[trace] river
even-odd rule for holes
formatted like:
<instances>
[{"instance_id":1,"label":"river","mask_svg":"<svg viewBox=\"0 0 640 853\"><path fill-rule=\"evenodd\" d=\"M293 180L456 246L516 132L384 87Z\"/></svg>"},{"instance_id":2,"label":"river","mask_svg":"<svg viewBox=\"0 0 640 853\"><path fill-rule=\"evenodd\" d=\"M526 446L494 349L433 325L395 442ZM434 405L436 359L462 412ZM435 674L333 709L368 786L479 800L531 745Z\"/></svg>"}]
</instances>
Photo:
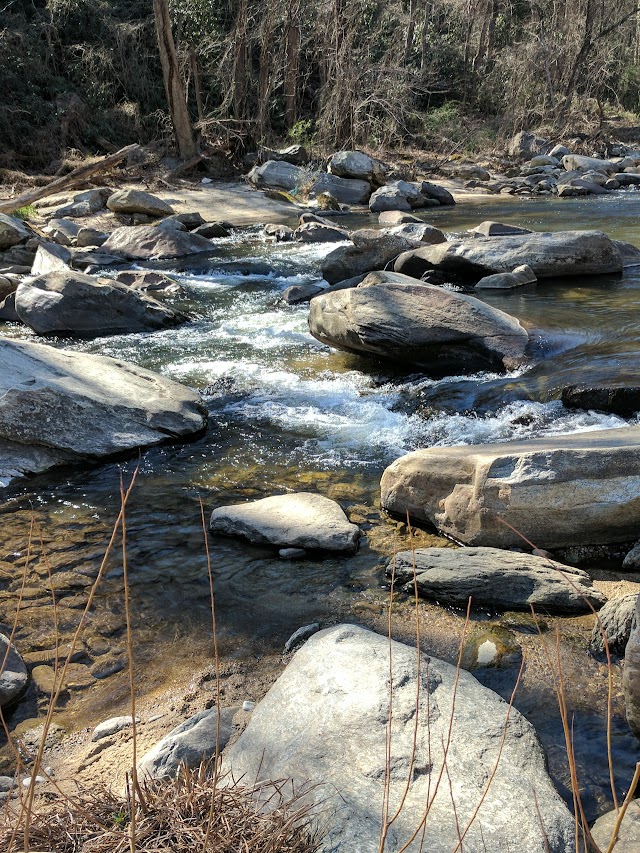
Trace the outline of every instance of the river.
<instances>
[{"instance_id":1,"label":"river","mask_svg":"<svg viewBox=\"0 0 640 853\"><path fill-rule=\"evenodd\" d=\"M243 660L278 650L298 626L314 620L327 624L344 619L380 628L386 597L383 575L385 558L404 534L379 510L379 480L384 467L399 455L420 447L496 441L623 426L628 422L615 416L565 410L557 397L564 386L581 380L640 379L640 268L620 276L550 280L511 292L483 294L482 299L518 317L535 334L536 363L530 369L504 376L488 373L434 380L415 371L329 350L308 335L306 306L280 305L278 295L291 284L318 280L322 259L333 245L267 244L256 227L216 242L221 253L208 270L177 274L183 292L169 301L195 318L187 326L160 332L106 337L88 341L49 341L55 345L113 356L147 367L202 391L211 419L206 435L191 443L144 451L128 512L128 540L136 623L136 653L143 666L139 690L180 678L186 661L195 668L207 661L211 649L208 583L199 500L206 509L290 490L314 490L340 501L368 537L355 557L283 562L270 550L220 538L211 540L221 652L225 658ZM41 535L58 588L62 641L68 639L79 614L85 587L97 570L119 503L120 477L129 478L138 460L126 460L40 477L9 489L2 511L0 621L10 625L33 518ZM424 211L423 219L452 234L490 218L541 230L597 228L640 247L640 194L629 192L591 199L497 201ZM583 642L589 620L552 620L568 627L562 643L566 654L579 766L585 777L587 813L590 818L610 806L604 736L602 666L586 657ZM122 661L123 601L121 574L115 554L91 617L84 649L91 666ZM551 772L564 795L568 796L560 724L544 670L533 657L517 704L536 725L550 760ZM16 644L22 649L46 650L52 643L51 614L45 581L47 570L38 535ZM76 696L67 717L78 727L109 708L110 698L123 696L125 681L122 670ZM435 630L423 630L424 648L454 660L463 616L425 604L422 613ZM615 756L621 790L640 754L638 742L629 734L618 695L613 723ZM231 259L269 264L270 274L234 275L222 267ZM514 671L479 673L484 682L508 696ZM14 712L14 723L37 712L33 696ZM371 227L374 218L353 216L343 221L351 227ZM31 333L8 324L3 333L30 339ZM475 614L474 621L491 621L495 614ZM406 621L397 629L402 637L410 630ZM539 641L526 634L524 645Z\"/></svg>"}]
</instances>

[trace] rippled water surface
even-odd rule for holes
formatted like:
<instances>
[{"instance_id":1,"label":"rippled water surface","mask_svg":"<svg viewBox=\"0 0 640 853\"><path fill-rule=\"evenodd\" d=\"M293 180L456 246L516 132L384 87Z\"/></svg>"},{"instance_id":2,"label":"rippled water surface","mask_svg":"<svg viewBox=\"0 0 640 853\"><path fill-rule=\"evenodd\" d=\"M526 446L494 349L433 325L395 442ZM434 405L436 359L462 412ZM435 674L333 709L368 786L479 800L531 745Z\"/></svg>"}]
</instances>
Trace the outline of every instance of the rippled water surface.
<instances>
[{"instance_id":1,"label":"rippled water surface","mask_svg":"<svg viewBox=\"0 0 640 853\"><path fill-rule=\"evenodd\" d=\"M183 293L171 301L194 317L186 326L162 332L109 337L87 342L55 341L57 345L113 356L144 366L201 390L211 418L206 435L191 443L145 451L128 512L129 559L133 578L139 653L152 684L159 658L179 643L199 659L208 654L210 621L207 574L199 500L207 513L215 506L297 489L312 490L338 499L368 536L357 557L282 563L272 551L220 538L210 540L223 654L242 657L281 647L290 633L306 621L358 618L354 603L380 598L384 557L392 551L397 524L380 516L378 483L384 467L398 456L419 447L487 442L627 425L616 416L565 410L558 398L563 386L587 379L639 380L640 268L637 275L550 280L509 293L493 293L482 298L519 318L534 335L536 362L530 369L504 377L488 373L435 380L400 364L392 366L330 350L308 335L306 306L287 307L277 300L286 286L319 280L322 258L333 246L275 246L266 244L255 229L218 242L220 254L208 270L177 274ZM136 461L107 463L93 470L56 473L13 488L3 510L0 588L4 624L10 623L33 518L38 526L18 639L33 649L47 650L52 644L49 601L43 592L50 569L56 579L63 639L69 635L78 617L84 590L96 573L119 505L120 476L130 476ZM537 229L596 228L640 246L640 194L628 193L590 200L494 202L430 211L424 218L449 232L458 232L489 218ZM123 661L121 572L115 554L91 619L85 649L89 664L100 669ZM603 720L593 701L576 722L579 758L588 769L593 813L607 804L607 775L592 773L603 755ZM521 703L540 731L557 778L562 779L559 728L549 695L543 700L530 688ZM639 755L636 741L627 732L617 703L616 752L625 777ZM576 665L577 694L592 695L595 667L588 672ZM228 262L240 260L244 269L261 265L259 274L241 275L229 270ZM369 226L368 217L350 217L349 226ZM27 337L26 331L7 325L5 333ZM43 558L40 536L50 559ZM582 741L579 720L585 718Z\"/></svg>"}]
</instances>

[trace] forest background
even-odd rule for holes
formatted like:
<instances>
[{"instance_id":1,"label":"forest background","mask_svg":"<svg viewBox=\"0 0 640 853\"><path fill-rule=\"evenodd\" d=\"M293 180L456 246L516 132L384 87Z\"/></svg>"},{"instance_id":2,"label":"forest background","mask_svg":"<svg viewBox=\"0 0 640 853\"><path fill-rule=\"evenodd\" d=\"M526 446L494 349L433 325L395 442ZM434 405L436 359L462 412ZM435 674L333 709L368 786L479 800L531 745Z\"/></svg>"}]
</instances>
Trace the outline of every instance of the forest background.
<instances>
[{"instance_id":1,"label":"forest background","mask_svg":"<svg viewBox=\"0 0 640 853\"><path fill-rule=\"evenodd\" d=\"M158 13L168 13L176 48L177 66L197 149L221 145L231 157L262 144L285 140L326 147L409 148L476 153L494 150L515 131L535 128L557 137L564 133L597 132L609 119L632 126L640 112L640 11L633 0L606 3L602 0L261 0L0 0L0 168L55 173L70 147L85 155L108 152L131 142L169 147L173 133L158 47Z\"/></svg>"}]
</instances>

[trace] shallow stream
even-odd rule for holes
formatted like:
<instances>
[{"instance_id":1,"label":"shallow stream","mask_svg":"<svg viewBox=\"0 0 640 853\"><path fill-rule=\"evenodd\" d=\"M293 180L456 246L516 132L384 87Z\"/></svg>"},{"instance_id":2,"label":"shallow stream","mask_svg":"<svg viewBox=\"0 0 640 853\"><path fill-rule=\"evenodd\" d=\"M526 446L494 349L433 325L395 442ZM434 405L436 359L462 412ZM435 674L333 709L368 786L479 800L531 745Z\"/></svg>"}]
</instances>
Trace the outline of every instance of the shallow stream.
<instances>
[{"instance_id":1,"label":"shallow stream","mask_svg":"<svg viewBox=\"0 0 640 853\"><path fill-rule=\"evenodd\" d=\"M283 562L270 550L219 538L210 540L222 656L242 660L279 650L296 627L309 622L356 621L381 629L386 595L382 582L385 557L406 540L401 526L379 513L379 480L384 467L401 454L423 446L488 442L622 426L628 422L615 416L565 411L558 399L562 387L578 381L612 379L640 380L640 268L623 276L550 280L509 293L493 293L482 298L519 318L535 334L537 363L531 369L506 376L484 374L435 380L406 369L331 351L307 333L307 306L279 305L277 296L291 284L318 280L322 258L333 246L271 245L254 230L217 242L221 253L207 272L177 274L184 292L171 302L196 318L181 328L160 332L109 337L87 342L52 341L58 345L117 357L149 368L201 390L211 417L207 435L191 443L144 451L127 516L141 691L184 676L185 667L205 664L211 649L208 581L199 499L207 513L216 506L293 490L313 490L339 500L368 537L355 557ZM50 565L57 594L61 639L66 642L78 618L88 584L97 571L118 507L121 474L127 481L137 462L133 460L43 476L12 488L3 506L0 551L0 621L10 627L33 518L37 526L17 645L46 658L55 640L46 580ZM640 193L620 193L601 199L471 203L424 213L424 219L448 232L459 232L487 218L543 230L595 228L640 246ZM563 641L578 760L585 779L587 812L590 818L609 806L604 730L605 681L603 666L585 657L584 638L589 620L549 620L566 626ZM109 701L124 694L123 597L118 555L114 553L88 628L83 650L99 680L70 703L69 719L79 726L109 712ZM537 726L558 786L567 795L561 728L544 663L534 650L517 704ZM424 604L423 640L425 649L455 660L463 615ZM613 723L616 765L623 790L640 755L639 743L629 734L618 695ZM508 697L518 667L478 674L484 682ZM267 264L270 274L236 275L224 269L229 260ZM345 219L350 227L369 227L374 223L365 216ZM27 331L7 324L2 333L29 338ZM408 615L398 629L399 637L411 634ZM27 701L13 721L35 713ZM484 622L494 615L477 613L473 621Z\"/></svg>"}]
</instances>

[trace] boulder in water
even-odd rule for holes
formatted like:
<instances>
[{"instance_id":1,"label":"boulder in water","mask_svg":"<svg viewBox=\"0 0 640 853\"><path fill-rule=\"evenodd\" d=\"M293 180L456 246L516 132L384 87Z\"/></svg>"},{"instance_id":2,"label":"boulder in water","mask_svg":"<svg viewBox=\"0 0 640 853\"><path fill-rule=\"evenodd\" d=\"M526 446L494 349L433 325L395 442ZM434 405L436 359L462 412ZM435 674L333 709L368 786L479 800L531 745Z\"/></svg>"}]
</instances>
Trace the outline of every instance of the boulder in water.
<instances>
[{"instance_id":1,"label":"boulder in water","mask_svg":"<svg viewBox=\"0 0 640 853\"><path fill-rule=\"evenodd\" d=\"M408 514L414 522L428 521L466 545L510 548L523 542L511 526L538 547L550 549L574 545L592 545L631 541L636 537L640 518L640 426L546 437L523 441L470 446L436 447L407 454L390 465L383 474L381 485L383 508L403 518Z\"/></svg>"},{"instance_id":2,"label":"boulder in water","mask_svg":"<svg viewBox=\"0 0 640 853\"><path fill-rule=\"evenodd\" d=\"M207 252L214 254L216 250L209 240L197 234L184 231L168 230L152 226L124 226L114 230L102 247L103 252L112 254L130 260L149 260L167 258L174 258Z\"/></svg>"},{"instance_id":3,"label":"boulder in water","mask_svg":"<svg viewBox=\"0 0 640 853\"><path fill-rule=\"evenodd\" d=\"M435 373L469 371L481 369L510 369L523 362L529 338L526 331L515 318L473 297L436 286L417 282L409 277L389 272L376 272L368 275L358 286L324 293L312 299L309 323L311 334L322 342L338 349L377 356L411 365L418 365Z\"/></svg>"},{"instance_id":4,"label":"boulder in water","mask_svg":"<svg viewBox=\"0 0 640 853\"><path fill-rule=\"evenodd\" d=\"M254 543L332 551L356 552L361 530L355 525L350 523L337 502L316 494L301 492L270 497L238 505L219 507L212 512L210 523L210 532L243 537Z\"/></svg>"},{"instance_id":5,"label":"boulder in water","mask_svg":"<svg viewBox=\"0 0 640 853\"><path fill-rule=\"evenodd\" d=\"M5 339L0 341L0 360L4 367L0 375L0 484L5 485L18 477L47 470L58 465L84 463L200 433L206 425L206 412L198 394L179 384L142 368L106 357L84 353L67 351L36 343Z\"/></svg>"},{"instance_id":6,"label":"boulder in water","mask_svg":"<svg viewBox=\"0 0 640 853\"><path fill-rule=\"evenodd\" d=\"M177 325L187 320L186 316L139 292L126 285L110 279L95 279L82 273L65 270L25 279L18 287L15 296L15 309L20 320L40 335L59 334L103 335L155 330Z\"/></svg>"},{"instance_id":7,"label":"boulder in water","mask_svg":"<svg viewBox=\"0 0 640 853\"><path fill-rule=\"evenodd\" d=\"M430 270L436 270L476 280L492 273L509 272L518 266L527 264L538 278L557 276L594 275L622 272L623 267L622 256L614 242L600 231L566 231L561 232L533 233L500 237L478 238L467 241L451 241L438 246L415 249L402 254L397 260L394 266L395 271L418 278Z\"/></svg>"}]
</instances>

